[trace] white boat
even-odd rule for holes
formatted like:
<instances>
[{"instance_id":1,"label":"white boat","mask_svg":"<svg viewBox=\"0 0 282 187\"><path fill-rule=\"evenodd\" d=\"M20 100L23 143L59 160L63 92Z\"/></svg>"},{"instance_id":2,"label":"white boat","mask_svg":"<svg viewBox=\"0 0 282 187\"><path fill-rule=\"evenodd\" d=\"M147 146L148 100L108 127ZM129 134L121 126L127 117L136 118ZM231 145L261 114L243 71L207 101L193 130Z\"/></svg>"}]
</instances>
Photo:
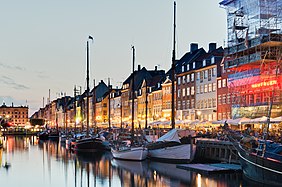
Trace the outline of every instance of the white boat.
<instances>
[{"instance_id":1,"label":"white boat","mask_svg":"<svg viewBox=\"0 0 282 187\"><path fill-rule=\"evenodd\" d=\"M117 159L128 160L137 161L141 161L146 159L148 153L148 149L146 147L142 146L138 147L124 147L117 149L112 148L111 150L113 157Z\"/></svg>"},{"instance_id":2,"label":"white boat","mask_svg":"<svg viewBox=\"0 0 282 187\"><path fill-rule=\"evenodd\" d=\"M152 159L169 162L191 162L194 158L196 150L196 145L192 143L191 139L194 134L194 132L178 129L173 129L161 137L154 143L147 146L148 150L148 156L151 160ZM181 140L180 136L179 136L181 133L186 137L190 135L190 138L186 139L186 141ZM189 135L186 133L190 133Z\"/></svg>"}]
</instances>

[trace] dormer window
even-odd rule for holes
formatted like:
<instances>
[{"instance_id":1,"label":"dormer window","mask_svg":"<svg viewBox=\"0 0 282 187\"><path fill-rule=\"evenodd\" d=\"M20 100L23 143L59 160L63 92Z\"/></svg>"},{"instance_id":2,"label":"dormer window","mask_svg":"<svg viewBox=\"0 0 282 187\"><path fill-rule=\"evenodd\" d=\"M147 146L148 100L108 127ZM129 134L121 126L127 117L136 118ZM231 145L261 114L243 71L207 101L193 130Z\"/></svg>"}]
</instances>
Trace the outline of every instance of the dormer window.
<instances>
[{"instance_id":1,"label":"dormer window","mask_svg":"<svg viewBox=\"0 0 282 187\"><path fill-rule=\"evenodd\" d=\"M203 62L203 67L206 66L206 59L204 59Z\"/></svg>"},{"instance_id":2,"label":"dormer window","mask_svg":"<svg viewBox=\"0 0 282 187\"><path fill-rule=\"evenodd\" d=\"M196 67L195 65L197 64L194 62L193 63L193 69L197 68Z\"/></svg>"},{"instance_id":3,"label":"dormer window","mask_svg":"<svg viewBox=\"0 0 282 187\"><path fill-rule=\"evenodd\" d=\"M212 57L211 60L211 64L214 64L215 62L215 57Z\"/></svg>"},{"instance_id":4,"label":"dormer window","mask_svg":"<svg viewBox=\"0 0 282 187\"><path fill-rule=\"evenodd\" d=\"M189 65L188 63L187 65L187 71L189 71L190 70Z\"/></svg>"},{"instance_id":5,"label":"dormer window","mask_svg":"<svg viewBox=\"0 0 282 187\"><path fill-rule=\"evenodd\" d=\"M183 64L182 68L182 72L186 71L185 70L185 66Z\"/></svg>"}]
</instances>

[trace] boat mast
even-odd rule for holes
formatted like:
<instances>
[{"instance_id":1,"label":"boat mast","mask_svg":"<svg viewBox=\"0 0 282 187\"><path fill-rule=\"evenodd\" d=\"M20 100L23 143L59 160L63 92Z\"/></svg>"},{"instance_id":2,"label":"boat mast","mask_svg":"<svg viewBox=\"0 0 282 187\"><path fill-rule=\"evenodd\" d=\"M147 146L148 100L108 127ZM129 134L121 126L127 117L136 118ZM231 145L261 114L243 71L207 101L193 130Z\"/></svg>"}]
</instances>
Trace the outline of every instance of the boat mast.
<instances>
[{"instance_id":1,"label":"boat mast","mask_svg":"<svg viewBox=\"0 0 282 187\"><path fill-rule=\"evenodd\" d=\"M108 78L108 86L109 90L108 101L108 129L110 133L111 125L111 91L112 89L110 83L110 78Z\"/></svg>"},{"instance_id":2,"label":"boat mast","mask_svg":"<svg viewBox=\"0 0 282 187\"><path fill-rule=\"evenodd\" d=\"M267 126L266 133L264 139L267 140L268 138L269 128L270 124L271 112L273 104L274 98L274 93L275 89L273 86L270 98L270 104L267 117ZM279 69L280 63L279 65L281 58L281 56L280 56L277 62L275 77L277 78L278 77Z\"/></svg>"},{"instance_id":3,"label":"boat mast","mask_svg":"<svg viewBox=\"0 0 282 187\"><path fill-rule=\"evenodd\" d=\"M148 115L148 90L147 81L145 78L145 84L146 84L145 88L146 90L145 95L146 93L145 98L145 129L147 129L148 123L148 119L147 121Z\"/></svg>"},{"instance_id":4,"label":"boat mast","mask_svg":"<svg viewBox=\"0 0 282 187\"><path fill-rule=\"evenodd\" d=\"M86 109L87 115L86 114L87 118L86 123L87 127L86 132L86 137L89 137L89 40L92 40L93 42L93 37L91 36L89 36L87 42L87 75L86 79L87 83L87 88L86 93L87 105Z\"/></svg>"},{"instance_id":5,"label":"boat mast","mask_svg":"<svg viewBox=\"0 0 282 187\"><path fill-rule=\"evenodd\" d=\"M175 38L176 22L176 3L174 0L174 16L173 33L173 46L172 57L171 74L172 89L171 96L172 97L171 100L172 103L170 104L172 105L171 110L171 128L174 129L175 127L175 84L174 86L175 78L175 46L176 43Z\"/></svg>"},{"instance_id":6,"label":"boat mast","mask_svg":"<svg viewBox=\"0 0 282 187\"><path fill-rule=\"evenodd\" d=\"M133 65L132 74L132 86L131 90L132 98L132 121L131 136L131 145L133 144L134 132L134 95L135 97L134 88L134 72L135 66L134 68L135 60L135 48L136 47L132 46L133 53L133 57L132 61Z\"/></svg>"}]
</instances>

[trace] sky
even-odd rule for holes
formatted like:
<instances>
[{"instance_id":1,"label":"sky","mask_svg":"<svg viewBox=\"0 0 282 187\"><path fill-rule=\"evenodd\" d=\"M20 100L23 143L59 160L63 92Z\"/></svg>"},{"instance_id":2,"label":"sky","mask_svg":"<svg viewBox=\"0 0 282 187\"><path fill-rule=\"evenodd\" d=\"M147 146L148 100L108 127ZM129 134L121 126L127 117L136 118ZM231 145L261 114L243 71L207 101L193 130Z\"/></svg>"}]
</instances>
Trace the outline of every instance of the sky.
<instances>
[{"instance_id":1,"label":"sky","mask_svg":"<svg viewBox=\"0 0 282 187\"><path fill-rule=\"evenodd\" d=\"M50 90L50 97L51 101L62 96L62 92L73 97L73 90L75 85L86 90L86 43L89 35L95 39L90 44L90 88L92 90L95 78L96 84L102 80L107 83L109 78L114 87L119 86L132 73L132 53L131 46L134 45L136 50L135 64L153 70L155 66L166 71L170 69L172 54L173 32L173 0L51 0L45 1L41 0L12 0L2 1L0 7L0 90L0 106L4 101L7 106L13 106L29 105L29 117L42 106L46 105ZM219 0L177 0L176 23L176 59L180 58L190 50L190 43L196 43L208 51L208 43L216 42L218 47L223 46L226 39L226 13L224 9L219 7Z\"/></svg>"}]
</instances>

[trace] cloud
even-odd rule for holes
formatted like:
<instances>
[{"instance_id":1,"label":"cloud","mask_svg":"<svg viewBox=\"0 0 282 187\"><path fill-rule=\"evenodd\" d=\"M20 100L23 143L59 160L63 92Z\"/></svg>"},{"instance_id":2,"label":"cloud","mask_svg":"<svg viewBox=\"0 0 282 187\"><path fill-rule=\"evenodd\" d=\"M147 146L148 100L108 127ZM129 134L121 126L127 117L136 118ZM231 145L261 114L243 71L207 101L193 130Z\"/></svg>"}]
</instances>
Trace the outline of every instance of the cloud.
<instances>
[{"instance_id":1,"label":"cloud","mask_svg":"<svg viewBox=\"0 0 282 187\"><path fill-rule=\"evenodd\" d=\"M6 85L10 86L10 87L15 89L18 90L26 90L30 88L26 86L25 85L16 83L14 80L6 76L1 76L0 79L0 83L6 84Z\"/></svg>"},{"instance_id":2,"label":"cloud","mask_svg":"<svg viewBox=\"0 0 282 187\"><path fill-rule=\"evenodd\" d=\"M24 71L27 70L23 67L17 66L11 66L6 64L0 63L0 66L4 68L14 70Z\"/></svg>"}]
</instances>

